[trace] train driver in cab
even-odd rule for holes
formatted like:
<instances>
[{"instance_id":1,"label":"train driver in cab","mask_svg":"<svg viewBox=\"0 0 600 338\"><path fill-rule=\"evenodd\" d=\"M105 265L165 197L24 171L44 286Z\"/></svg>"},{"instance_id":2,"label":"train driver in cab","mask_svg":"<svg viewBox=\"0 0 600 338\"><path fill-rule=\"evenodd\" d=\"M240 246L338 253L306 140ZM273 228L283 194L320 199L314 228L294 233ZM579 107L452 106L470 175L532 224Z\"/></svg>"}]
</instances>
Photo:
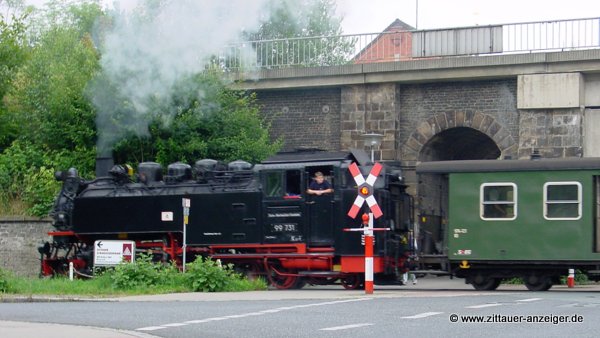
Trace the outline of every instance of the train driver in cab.
<instances>
[{"instance_id":1,"label":"train driver in cab","mask_svg":"<svg viewBox=\"0 0 600 338\"><path fill-rule=\"evenodd\" d=\"M306 192L311 195L319 195L319 196L324 194L333 193L333 189L331 185L323 176L322 172L319 171L315 173L313 181L312 180Z\"/></svg>"}]
</instances>

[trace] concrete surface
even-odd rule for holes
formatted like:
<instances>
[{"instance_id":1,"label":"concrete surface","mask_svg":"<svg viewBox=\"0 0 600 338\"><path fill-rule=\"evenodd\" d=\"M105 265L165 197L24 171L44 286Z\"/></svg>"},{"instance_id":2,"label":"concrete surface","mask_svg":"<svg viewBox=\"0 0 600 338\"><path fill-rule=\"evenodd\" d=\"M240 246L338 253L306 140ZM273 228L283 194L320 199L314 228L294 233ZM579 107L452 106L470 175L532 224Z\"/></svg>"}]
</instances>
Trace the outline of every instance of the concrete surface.
<instances>
[{"instance_id":1,"label":"concrete surface","mask_svg":"<svg viewBox=\"0 0 600 338\"><path fill-rule=\"evenodd\" d=\"M169 301L232 301L312 299L338 299L364 297L452 297L469 296L499 292L528 292L524 285L501 285L497 291L475 291L461 279L455 279L428 277L420 280L417 285L395 286L376 286L373 294L366 295L364 290L345 290L340 285L328 286L309 286L299 290L278 290L243 292L204 293L186 293L132 296L112 298L69 296L46 296L0 295L0 302L104 301L122 302ZM44 338L84 337L89 338L108 338L157 337L145 333L96 327L27 322L0 321L0 338L38 338L42 332ZM570 289L564 285L554 285L549 292L600 292L600 283L584 285L578 285Z\"/></svg>"},{"instance_id":2,"label":"concrete surface","mask_svg":"<svg viewBox=\"0 0 600 338\"><path fill-rule=\"evenodd\" d=\"M45 338L58 338L75 337L98 338L120 338L143 337L157 337L148 334L131 331L117 330L106 328L91 327L85 326L65 325L49 323L18 322L12 321L0 321L0 337L7 338L37 338L41 336Z\"/></svg>"}]
</instances>

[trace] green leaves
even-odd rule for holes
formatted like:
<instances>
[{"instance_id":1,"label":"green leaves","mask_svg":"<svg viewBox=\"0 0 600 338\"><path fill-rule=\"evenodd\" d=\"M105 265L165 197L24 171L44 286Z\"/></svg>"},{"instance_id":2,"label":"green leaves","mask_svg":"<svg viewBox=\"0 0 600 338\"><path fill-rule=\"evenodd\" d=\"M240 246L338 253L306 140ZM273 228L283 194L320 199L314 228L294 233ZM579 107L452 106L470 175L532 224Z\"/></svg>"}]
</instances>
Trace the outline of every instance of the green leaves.
<instances>
[{"instance_id":1,"label":"green leaves","mask_svg":"<svg viewBox=\"0 0 600 338\"><path fill-rule=\"evenodd\" d=\"M154 288L168 289L169 287L186 291L203 292L238 291L265 289L267 284L262 280L250 281L235 273L231 265L221 266L218 262L199 256L191 263L186 264L186 273L180 272L174 264L168 265L153 262L150 255L142 254L136 258L135 263L122 263L107 272L115 289L124 290Z\"/></svg>"},{"instance_id":2,"label":"green leaves","mask_svg":"<svg viewBox=\"0 0 600 338\"><path fill-rule=\"evenodd\" d=\"M231 279L239 279L240 277L233 272L232 266L222 266L215 261L208 259L204 259L200 256L191 263L187 264L186 269L186 281L193 291L212 292L226 290L228 284Z\"/></svg>"},{"instance_id":3,"label":"green leaves","mask_svg":"<svg viewBox=\"0 0 600 338\"><path fill-rule=\"evenodd\" d=\"M13 16L11 23L6 22L0 14L0 150L11 142L17 136L19 127L16 122L7 114L6 107L6 100L3 99L12 87L15 75L22 64L27 61L29 49L25 41L25 31L26 27L24 21L26 15L15 17Z\"/></svg>"},{"instance_id":4,"label":"green leaves","mask_svg":"<svg viewBox=\"0 0 600 338\"><path fill-rule=\"evenodd\" d=\"M0 269L0 293L6 293L10 291L11 291L11 281L13 277L12 276L9 272L1 268Z\"/></svg>"},{"instance_id":5,"label":"green leaves","mask_svg":"<svg viewBox=\"0 0 600 338\"><path fill-rule=\"evenodd\" d=\"M207 75L198 75L180 84L180 89L168 103L157 101L150 114L154 117L148 129L149 136L143 137L132 134L117 144L114 151L119 162L136 162L141 159L152 159L165 165L178 161L193 163L199 159L210 158L226 161L231 161L240 159L252 162L259 162L281 148L281 140L271 141L269 134L269 125L262 120L255 96L228 89L218 78Z\"/></svg>"},{"instance_id":6,"label":"green leaves","mask_svg":"<svg viewBox=\"0 0 600 338\"><path fill-rule=\"evenodd\" d=\"M46 33L33 51L30 60L26 62L16 75L14 88L9 95L9 100L12 104L7 108L19 125L29 125L20 131L19 138L28 140L38 144L43 144L51 149L72 149L79 146L90 147L94 145L94 114L88 101L84 95L84 88L98 68L96 51L85 41L91 39L87 35L82 37L73 29L57 28Z\"/></svg>"},{"instance_id":7,"label":"green leaves","mask_svg":"<svg viewBox=\"0 0 600 338\"><path fill-rule=\"evenodd\" d=\"M142 254L136 258L135 263L123 263L116 266L113 272L110 273L110 277L116 289L124 289L147 288L153 287L162 284L169 280L169 276L177 272L177 268L172 265L166 265L154 263L152 261L152 256L147 254Z\"/></svg>"},{"instance_id":8,"label":"green leaves","mask_svg":"<svg viewBox=\"0 0 600 338\"><path fill-rule=\"evenodd\" d=\"M274 0L270 3L270 15L262 20L262 24L257 32L250 32L245 35L248 40L257 41L261 40L266 53L259 53L257 62L263 66L267 66L275 64L309 66L339 65L349 61L353 56L355 42L338 36L343 34L341 23L344 18L336 15L336 4L334 0L307 0L297 1L283 0ZM314 38L298 40L293 38L309 38ZM267 42L263 40L277 40Z\"/></svg>"},{"instance_id":9,"label":"green leaves","mask_svg":"<svg viewBox=\"0 0 600 338\"><path fill-rule=\"evenodd\" d=\"M36 11L13 17L9 22L0 17L0 203L0 214L16 212L44 216L51 205L57 186L51 172L76 167L82 176L89 178L94 168L94 159L97 151L105 151L103 155L114 154L116 163L128 163L134 166L140 161L157 161L165 165L178 161L190 163L206 158L228 161L240 159L252 162L259 162L281 148L281 140L272 140L269 135L269 125L262 120L256 97L244 92L232 91L213 73L209 72L178 78L169 94L152 96L143 101L146 110L142 111L127 97L120 95L123 83L111 80L101 69L101 58L103 35L111 26L111 17L103 11L96 0L76 1L57 1L49 1L44 11ZM101 113L91 100L102 100L106 109ZM111 141L97 143L101 136L108 136ZM124 72L116 77L121 79L131 75ZM91 33L92 27L100 27L100 32ZM4 207L13 204L23 208Z\"/></svg>"}]
</instances>

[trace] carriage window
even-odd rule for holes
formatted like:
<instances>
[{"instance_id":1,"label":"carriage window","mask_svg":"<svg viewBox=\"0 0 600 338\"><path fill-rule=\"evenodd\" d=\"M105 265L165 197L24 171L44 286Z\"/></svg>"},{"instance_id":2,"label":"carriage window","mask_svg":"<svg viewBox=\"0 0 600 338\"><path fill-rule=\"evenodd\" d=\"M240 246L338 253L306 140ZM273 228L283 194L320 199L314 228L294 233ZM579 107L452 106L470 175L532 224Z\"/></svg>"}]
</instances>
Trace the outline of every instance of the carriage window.
<instances>
[{"instance_id":1,"label":"carriage window","mask_svg":"<svg viewBox=\"0 0 600 338\"><path fill-rule=\"evenodd\" d=\"M481 185L480 194L480 217L485 220L512 220L516 219L517 211L517 205L516 201L517 191L517 186L513 183L486 183Z\"/></svg>"},{"instance_id":2,"label":"carriage window","mask_svg":"<svg viewBox=\"0 0 600 338\"><path fill-rule=\"evenodd\" d=\"M266 196L271 197L279 197L283 196L283 183L282 176L280 172L272 172L267 174L265 180L265 189L264 191Z\"/></svg>"},{"instance_id":3,"label":"carriage window","mask_svg":"<svg viewBox=\"0 0 600 338\"><path fill-rule=\"evenodd\" d=\"M578 182L549 182L544 185L544 218L551 220L576 220L581 218L582 210L582 193L581 184Z\"/></svg>"}]
</instances>

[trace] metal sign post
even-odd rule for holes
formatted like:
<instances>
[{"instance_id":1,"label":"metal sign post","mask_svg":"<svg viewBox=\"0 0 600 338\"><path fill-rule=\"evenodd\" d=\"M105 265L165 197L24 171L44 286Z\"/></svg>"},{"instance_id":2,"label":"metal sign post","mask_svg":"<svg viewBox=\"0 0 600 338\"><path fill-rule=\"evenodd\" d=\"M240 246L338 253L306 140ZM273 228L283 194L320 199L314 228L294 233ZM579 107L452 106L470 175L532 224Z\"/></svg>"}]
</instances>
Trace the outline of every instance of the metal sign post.
<instances>
[{"instance_id":1,"label":"metal sign post","mask_svg":"<svg viewBox=\"0 0 600 338\"><path fill-rule=\"evenodd\" d=\"M182 200L183 212L183 236L182 251L183 249L182 256L182 270L185 274L186 268L186 253L187 245L186 232L187 226L189 219L189 210L191 203L190 199L188 198L183 198Z\"/></svg>"},{"instance_id":2,"label":"metal sign post","mask_svg":"<svg viewBox=\"0 0 600 338\"><path fill-rule=\"evenodd\" d=\"M354 232L358 231L363 232L364 236L365 254L365 294L372 294L373 292L374 286L373 282L374 278L373 276L374 272L373 264L374 264L373 258L374 248L374 231L386 231L391 229L389 228L373 228L373 213L368 213L368 216L365 212L362 216L363 226L362 228L346 228L342 231Z\"/></svg>"}]
</instances>

